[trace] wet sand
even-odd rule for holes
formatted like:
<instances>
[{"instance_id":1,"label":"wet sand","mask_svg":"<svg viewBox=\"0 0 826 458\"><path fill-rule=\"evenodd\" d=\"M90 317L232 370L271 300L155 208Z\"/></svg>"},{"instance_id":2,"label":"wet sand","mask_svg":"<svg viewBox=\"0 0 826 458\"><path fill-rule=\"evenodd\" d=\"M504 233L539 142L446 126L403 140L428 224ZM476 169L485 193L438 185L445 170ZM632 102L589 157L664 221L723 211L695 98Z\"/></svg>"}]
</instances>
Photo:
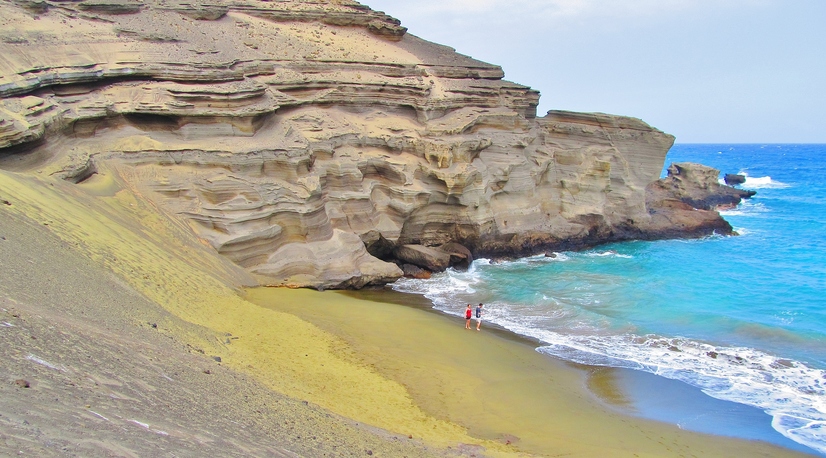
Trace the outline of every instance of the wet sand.
<instances>
[{"instance_id":1,"label":"wet sand","mask_svg":"<svg viewBox=\"0 0 826 458\"><path fill-rule=\"evenodd\" d=\"M649 373L627 369L600 368L593 371L589 379L588 387L611 405L628 414L678 425L681 429L744 439L765 441L783 447L808 453L816 452L783 436L771 426L772 417L759 409L741 404L712 398L697 388L680 381L672 380ZM606 395L602 393L606 385L611 389ZM613 398L611 393L621 393L621 398Z\"/></svg>"},{"instance_id":2,"label":"wet sand","mask_svg":"<svg viewBox=\"0 0 826 458\"><path fill-rule=\"evenodd\" d=\"M606 377L595 379L590 377L595 369L562 362L535 352L536 342L484 324L482 332L464 329L464 321L432 310L426 300L389 291L329 292L296 291L259 288L248 291L247 298L257 304L300 317L341 338L352 348L357 356L383 375L404 385L416 404L428 414L464 427L471 437L506 446L500 450L543 455L600 456L804 456L800 453L770 444L685 431L674 425L634 417L608 405L588 388L589 381L600 385L599 391L619 405L632 402L619 384Z\"/></svg>"},{"instance_id":3,"label":"wet sand","mask_svg":"<svg viewBox=\"0 0 826 458\"><path fill-rule=\"evenodd\" d=\"M764 441L778 446L806 453L816 453L810 449L787 438L771 427L771 416L759 409L732 402L715 399L705 394L699 389L682 382L636 370L604 367L595 367L563 362L567 367L584 372L587 377L587 388L607 405L627 415L664 422L686 430L750 440ZM400 293L386 288L361 291L340 292L351 297L412 307L441 316L447 316L442 312L435 309L430 301L422 296ZM486 323L485 330L501 337L523 343L533 349L541 345L537 339L516 334L499 326ZM548 356L549 361L560 362L555 358ZM461 324L463 320L457 316L456 321Z\"/></svg>"}]
</instances>

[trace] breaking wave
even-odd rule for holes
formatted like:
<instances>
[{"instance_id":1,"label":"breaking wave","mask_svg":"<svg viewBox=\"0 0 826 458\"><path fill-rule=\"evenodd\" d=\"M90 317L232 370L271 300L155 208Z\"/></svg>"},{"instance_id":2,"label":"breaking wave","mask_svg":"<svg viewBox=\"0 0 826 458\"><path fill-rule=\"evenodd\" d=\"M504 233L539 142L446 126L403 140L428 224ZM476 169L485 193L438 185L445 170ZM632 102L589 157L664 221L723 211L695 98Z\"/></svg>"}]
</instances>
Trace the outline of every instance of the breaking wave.
<instances>
[{"instance_id":1,"label":"breaking wave","mask_svg":"<svg viewBox=\"0 0 826 458\"><path fill-rule=\"evenodd\" d=\"M431 300L436 308L448 314L460 316L466 303L486 302L489 321L521 335L534 338L541 342L538 352L581 364L635 369L691 384L712 397L757 407L772 416L774 429L793 440L826 455L826 443L823 439L823 430L826 426L826 371L810 367L801 362L769 354L752 348L719 346L687 338L608 331L611 327L594 316L578 310L574 299L537 293L530 304L508 303L489 293L489 279L483 276L481 270L493 266L505 270L539 264L568 261L572 256L580 258L633 257L610 250L584 253L558 254L553 257L539 256L497 264L485 259L476 260L468 271L451 270L435 275L429 280L401 279L392 286L397 291L423 295ZM599 298L586 297L598 306Z\"/></svg>"}]
</instances>

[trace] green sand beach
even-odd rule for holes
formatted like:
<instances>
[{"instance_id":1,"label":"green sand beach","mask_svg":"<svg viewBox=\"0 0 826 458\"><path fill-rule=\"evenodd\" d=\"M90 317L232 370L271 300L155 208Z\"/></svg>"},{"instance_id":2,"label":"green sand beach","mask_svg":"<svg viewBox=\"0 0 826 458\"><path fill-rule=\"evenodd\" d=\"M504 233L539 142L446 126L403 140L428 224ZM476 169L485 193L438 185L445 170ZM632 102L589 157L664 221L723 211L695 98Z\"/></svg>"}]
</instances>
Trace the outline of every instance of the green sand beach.
<instances>
[{"instance_id":1,"label":"green sand beach","mask_svg":"<svg viewBox=\"0 0 826 458\"><path fill-rule=\"evenodd\" d=\"M572 365L551 359L534 351L536 344L505 331L483 327L483 332L464 330L463 320L431 312L423 299L385 291L371 291L343 293L257 288L248 291L247 299L268 308L298 316L343 339L361 359L384 376L403 385L416 403L428 414L466 428L469 436L505 446L496 448L498 453L509 451L554 456L801 456L794 452L767 444L684 431L675 426L631 417L610 408L587 388L589 381L601 394L621 403L624 395L608 377L589 378L589 374L597 369Z\"/></svg>"}]
</instances>

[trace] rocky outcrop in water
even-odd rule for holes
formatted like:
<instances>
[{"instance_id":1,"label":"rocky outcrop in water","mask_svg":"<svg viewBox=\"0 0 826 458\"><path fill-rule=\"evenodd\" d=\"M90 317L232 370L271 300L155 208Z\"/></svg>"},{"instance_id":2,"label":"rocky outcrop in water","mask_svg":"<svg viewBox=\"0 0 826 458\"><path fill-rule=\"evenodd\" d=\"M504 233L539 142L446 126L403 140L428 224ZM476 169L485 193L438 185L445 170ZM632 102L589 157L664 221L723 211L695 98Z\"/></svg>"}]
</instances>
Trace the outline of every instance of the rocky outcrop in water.
<instances>
[{"instance_id":1,"label":"rocky outcrop in water","mask_svg":"<svg viewBox=\"0 0 826 458\"><path fill-rule=\"evenodd\" d=\"M719 182L720 171L710 167L694 163L674 163L669 166L667 171L668 175L665 179L660 180L649 187L649 193L656 195L664 193L687 204L696 209L709 210L715 210L719 208L731 208L740 203L742 199L747 199L755 195L756 191L743 190L724 185Z\"/></svg>"},{"instance_id":2,"label":"rocky outcrop in water","mask_svg":"<svg viewBox=\"0 0 826 458\"><path fill-rule=\"evenodd\" d=\"M4 49L0 67L0 168L17 172L47 174L83 185L94 174L118 174L141 196L187 224L193 234L267 284L351 289L392 281L413 267L437 270L482 256L511 257L630 239L705 235L725 222L714 212L688 214L690 206L711 200L663 197L680 188L681 177L653 188L674 138L632 117L553 111L536 118L539 94L528 87L506 81L502 69L406 33L398 20L354 2L242 0L210 3L149 0L85 0L77 2L18 0L0 4L0 38Z\"/></svg>"},{"instance_id":3,"label":"rocky outcrop in water","mask_svg":"<svg viewBox=\"0 0 826 458\"><path fill-rule=\"evenodd\" d=\"M742 190L719 184L719 170L696 163L674 163L669 166L666 177L650 184L647 189L646 202L651 218L648 231L642 238L698 237L715 233L723 235L734 235L732 227L728 222L721 218L717 210L721 208L730 208L755 195L755 191Z\"/></svg>"},{"instance_id":4,"label":"rocky outcrop in water","mask_svg":"<svg viewBox=\"0 0 826 458\"><path fill-rule=\"evenodd\" d=\"M741 174L725 174L724 178L724 182L728 185L733 186L737 185L744 184L746 180L745 176Z\"/></svg>"}]
</instances>

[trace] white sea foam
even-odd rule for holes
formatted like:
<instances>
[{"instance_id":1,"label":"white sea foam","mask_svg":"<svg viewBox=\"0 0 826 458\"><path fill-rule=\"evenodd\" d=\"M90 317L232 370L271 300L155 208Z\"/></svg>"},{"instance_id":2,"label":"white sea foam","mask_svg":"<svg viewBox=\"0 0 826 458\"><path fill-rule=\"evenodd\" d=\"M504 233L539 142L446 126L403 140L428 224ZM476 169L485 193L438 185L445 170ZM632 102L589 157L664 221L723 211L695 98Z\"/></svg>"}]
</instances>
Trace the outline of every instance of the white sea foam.
<instances>
[{"instance_id":1,"label":"white sea foam","mask_svg":"<svg viewBox=\"0 0 826 458\"><path fill-rule=\"evenodd\" d=\"M723 210L719 211L720 215L723 216L744 216L745 214L741 209L737 208L729 210Z\"/></svg>"},{"instance_id":2,"label":"white sea foam","mask_svg":"<svg viewBox=\"0 0 826 458\"><path fill-rule=\"evenodd\" d=\"M446 274L438 274L427 280L404 278L397 280L393 285L393 289L401 292L419 294L428 298L438 307L449 313L450 305L454 305L448 298L455 297L459 295L471 295L475 293L474 285L481 282L477 270L478 266L491 265L488 259L476 259L467 271L462 272L451 269Z\"/></svg>"},{"instance_id":3,"label":"white sea foam","mask_svg":"<svg viewBox=\"0 0 826 458\"><path fill-rule=\"evenodd\" d=\"M641 337L627 336L597 339L597 342L572 342L580 356L587 355L582 362L599 363L600 358L608 361L610 365L619 365L647 371L670 378L684 381L698 387L713 397L758 407L773 417L773 426L787 437L826 454L826 442L822 430L826 423L826 407L823 381L826 374L821 370L810 368L799 362L778 358L753 349L717 347L684 339L668 339L651 336ZM547 353L565 356L565 344L542 347Z\"/></svg>"},{"instance_id":4,"label":"white sea foam","mask_svg":"<svg viewBox=\"0 0 826 458\"><path fill-rule=\"evenodd\" d=\"M741 170L738 174L745 177L745 182L739 186L746 189L780 188L787 188L791 186L789 184L773 180L770 176L758 177L753 177L748 175L747 171ZM719 178L718 181L721 185L726 185L725 178Z\"/></svg>"},{"instance_id":5,"label":"white sea foam","mask_svg":"<svg viewBox=\"0 0 826 458\"><path fill-rule=\"evenodd\" d=\"M791 187L788 184L781 182L773 180L770 176L756 177L749 176L746 172L742 172L740 173L746 177L745 181L742 185L743 188L750 189L779 188L777 189Z\"/></svg>"},{"instance_id":6,"label":"white sea foam","mask_svg":"<svg viewBox=\"0 0 826 458\"><path fill-rule=\"evenodd\" d=\"M521 258L506 262L505 265L512 266L520 266L542 264L552 262L563 262L569 260L569 258L566 254L554 252L549 254L542 254ZM489 265L494 264L489 261L486 263L480 265Z\"/></svg>"},{"instance_id":7,"label":"white sea foam","mask_svg":"<svg viewBox=\"0 0 826 458\"><path fill-rule=\"evenodd\" d=\"M593 320L593 316L579 316L578 308L566 298L539 293L536 297L544 306L510 304L491 301L487 306L487 320L516 333L538 339L542 344L537 351L577 363L635 369L686 382L701 389L710 396L760 408L773 417L772 427L789 438L826 455L826 371L809 367L803 363L769 354L751 348L718 346L685 338L648 335L606 333L609 327ZM421 294L432 300L436 308L454 315L460 314L465 303L483 283L481 272L473 266L467 272L450 270L426 280L403 279L394 284L394 290ZM571 256L609 256L614 254L607 252L579 253ZM516 262L547 262L537 257ZM481 261L477 267L489 265L488 261Z\"/></svg>"},{"instance_id":8,"label":"white sea foam","mask_svg":"<svg viewBox=\"0 0 826 458\"><path fill-rule=\"evenodd\" d=\"M615 257L619 258L632 259L633 256L620 253L614 250L607 250L609 251L597 252L588 252L584 253L584 256L589 257Z\"/></svg>"},{"instance_id":9,"label":"white sea foam","mask_svg":"<svg viewBox=\"0 0 826 458\"><path fill-rule=\"evenodd\" d=\"M786 437L826 454L826 371L812 368L800 362L781 358L750 348L720 347L688 339L630 335L612 336L562 334L537 329L528 324L503 320L500 324L513 331L536 338L545 343L538 351L582 364L622 367L645 371L669 378L683 381L699 388L712 397L753 406L761 409L773 417L772 426Z\"/></svg>"},{"instance_id":10,"label":"white sea foam","mask_svg":"<svg viewBox=\"0 0 826 458\"><path fill-rule=\"evenodd\" d=\"M742 216L749 217L758 216L770 212L763 203L750 200L745 200L735 207L735 208L727 210L721 210L719 213L723 216Z\"/></svg>"},{"instance_id":11,"label":"white sea foam","mask_svg":"<svg viewBox=\"0 0 826 458\"><path fill-rule=\"evenodd\" d=\"M469 268L469 270L474 270L478 266L486 266L491 264L490 260L486 258L477 258L479 259L475 259Z\"/></svg>"}]
</instances>

